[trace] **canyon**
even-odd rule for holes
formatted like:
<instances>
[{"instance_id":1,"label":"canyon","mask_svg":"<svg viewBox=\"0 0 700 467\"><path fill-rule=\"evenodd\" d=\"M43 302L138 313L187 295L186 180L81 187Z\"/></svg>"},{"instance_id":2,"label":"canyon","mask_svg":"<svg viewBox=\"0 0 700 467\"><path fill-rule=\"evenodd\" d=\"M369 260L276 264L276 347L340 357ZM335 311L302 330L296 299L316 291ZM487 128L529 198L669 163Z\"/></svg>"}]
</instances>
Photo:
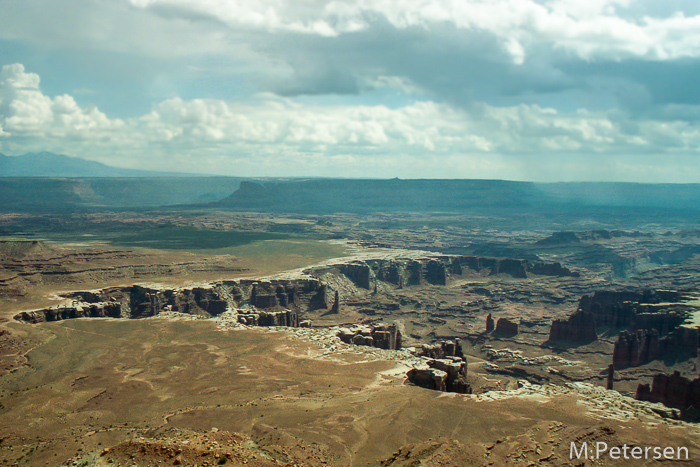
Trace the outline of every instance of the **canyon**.
<instances>
[{"instance_id":1,"label":"canyon","mask_svg":"<svg viewBox=\"0 0 700 467\"><path fill-rule=\"evenodd\" d=\"M341 184L324 199L308 195L327 182L300 183L297 187L244 182L234 198L204 206L84 209L79 199L64 213L20 208L0 213L0 461L9 465L217 465L406 465L450 460L468 465L569 465L569 443L602 440L611 445L650 443L688 446L694 460L700 453L697 388L700 317L700 230L688 215L649 206L604 207L551 201L555 188L514 184L462 183L446 184L466 198L444 201L425 183L361 183L366 192L353 195L353 183ZM339 212L346 196L368 204ZM385 200L377 197L389 184L398 190ZM527 203L545 199L548 212ZM423 197L413 210L408 202Z\"/></svg>"}]
</instances>

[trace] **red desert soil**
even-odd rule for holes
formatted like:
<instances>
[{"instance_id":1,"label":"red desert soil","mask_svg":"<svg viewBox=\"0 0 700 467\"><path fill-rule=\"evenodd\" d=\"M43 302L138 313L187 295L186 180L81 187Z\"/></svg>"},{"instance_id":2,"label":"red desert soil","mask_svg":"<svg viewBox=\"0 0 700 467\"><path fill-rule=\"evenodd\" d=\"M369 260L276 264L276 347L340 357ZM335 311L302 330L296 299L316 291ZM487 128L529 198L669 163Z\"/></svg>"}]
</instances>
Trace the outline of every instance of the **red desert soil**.
<instances>
[{"instance_id":1,"label":"red desert soil","mask_svg":"<svg viewBox=\"0 0 700 467\"><path fill-rule=\"evenodd\" d=\"M347 250L343 244L301 239L263 241L210 253L157 250L138 248L124 249L100 246L62 246L31 240L0 240L0 317L11 318L16 311L44 307L55 304L55 293L84 289L109 287L151 282L174 286L247 276L262 276L301 267L330 258L344 255Z\"/></svg>"},{"instance_id":2,"label":"red desert soil","mask_svg":"<svg viewBox=\"0 0 700 467\"><path fill-rule=\"evenodd\" d=\"M405 385L401 376L378 375L396 366L372 349L357 347L329 359L308 356L321 344L289 336L284 332L261 329L221 330L211 321L81 319L37 325L11 324L7 327L34 342L43 342L27 353L27 365L0 378L0 461L5 465L53 466L74 458L76 465L218 465L325 465L342 466L405 465L408 454L434 465L568 465L570 442L605 440L611 444L688 446L692 460L700 456L700 434L691 425L633 414L618 414L619 420L600 418L573 391L521 392L514 397L496 398L441 393ZM608 461L601 465L628 465Z\"/></svg>"}]
</instances>

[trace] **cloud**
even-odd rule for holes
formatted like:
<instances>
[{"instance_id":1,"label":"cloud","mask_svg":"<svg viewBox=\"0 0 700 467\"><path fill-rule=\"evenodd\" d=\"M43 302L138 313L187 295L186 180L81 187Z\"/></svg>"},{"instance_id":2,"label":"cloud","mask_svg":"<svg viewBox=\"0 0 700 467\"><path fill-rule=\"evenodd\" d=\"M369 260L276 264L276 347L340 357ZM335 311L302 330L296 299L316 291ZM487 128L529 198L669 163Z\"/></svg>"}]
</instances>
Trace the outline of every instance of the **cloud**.
<instances>
[{"instance_id":1,"label":"cloud","mask_svg":"<svg viewBox=\"0 0 700 467\"><path fill-rule=\"evenodd\" d=\"M495 106L484 103L472 106L469 110L425 99L394 108L383 105L316 105L267 94L245 103L215 99L184 99L177 97L156 103L149 113L128 119L110 118L95 107L80 107L70 95L47 96L41 91L39 75L27 72L21 64L3 66L0 75L0 148L6 151L53 150L123 166L176 169L242 175L332 175L377 176L373 170L384 170L387 176L457 176L544 179L562 177L561 168L568 166L573 178L585 173L579 166L588 160L593 167L617 166L617 171L601 173L597 177L624 177L621 167L639 166L651 177L672 157L687 163L686 169L674 174L680 178L696 175L700 148L700 122L694 121L630 118L627 114L587 111L563 112L539 105Z\"/></svg>"},{"instance_id":2,"label":"cloud","mask_svg":"<svg viewBox=\"0 0 700 467\"><path fill-rule=\"evenodd\" d=\"M4 136L31 137L51 137L58 138L71 137L85 139L93 139L123 127L124 123L118 119L111 120L95 107L84 109L79 107L73 97L66 94L52 98L43 94L39 87L40 77L33 73L26 73L23 64L4 65L0 73L0 126Z\"/></svg>"},{"instance_id":3,"label":"cloud","mask_svg":"<svg viewBox=\"0 0 700 467\"><path fill-rule=\"evenodd\" d=\"M499 106L514 106L523 103L557 108L565 111L579 108L606 110L619 106L634 112L659 111L658 105L700 96L693 81L683 78L697 75L697 59L700 55L700 11L689 2L660 3L654 0L600 0L585 2L566 0L324 0L303 2L283 0L253 2L206 0L132 0L133 7L160 17L165 14L194 21L211 21L236 34L236 44L245 43L251 51L251 63L257 63L254 84L260 91L271 91L283 96L314 95L359 95L382 76L393 77L423 92L423 97L467 108L477 101ZM637 89L636 94L649 96L645 101L630 95L629 89Z\"/></svg>"},{"instance_id":4,"label":"cloud","mask_svg":"<svg viewBox=\"0 0 700 467\"><path fill-rule=\"evenodd\" d=\"M98 74L90 63L98 59L86 51L113 55L98 61L105 74L123 76L124 86L140 87L139 99L158 100L176 95L191 98L201 97L190 90L216 86L206 97L230 99L232 90L249 89L286 96L357 96L390 86L404 93L466 109L483 101L494 106L538 105L566 112L578 109L608 110L618 106L635 113L661 112L660 105L700 101L695 79L700 48L700 7L693 1L621 0L387 0L261 0L253 3L239 0L125 0L106 2L91 0L35 0L31 2L0 2L0 39L31 44L44 54L62 49L69 61L85 61L83 68L90 75ZM90 98L113 110L121 105L98 94ZM85 81L67 89L97 88L93 82ZM201 75L190 70L208 69L206 84ZM143 110L134 104L129 110Z\"/></svg>"},{"instance_id":5,"label":"cloud","mask_svg":"<svg viewBox=\"0 0 700 467\"><path fill-rule=\"evenodd\" d=\"M543 43L575 54L584 59L638 57L661 60L700 56L700 16L687 16L681 12L671 10L657 13L657 17L637 14L630 6L654 1L606 0L583 2L567 0L536 1L532 0L367 0L355 1L329 0L300 2L288 0L270 0L255 2L212 0L130 0L135 7L192 19L203 18L214 19L230 27L263 30L270 32L290 32L330 37L366 31L378 22L386 22L397 29L420 28L429 30L449 24L460 30L477 30L487 32L498 38L514 61L522 63L528 48Z\"/></svg>"}]
</instances>

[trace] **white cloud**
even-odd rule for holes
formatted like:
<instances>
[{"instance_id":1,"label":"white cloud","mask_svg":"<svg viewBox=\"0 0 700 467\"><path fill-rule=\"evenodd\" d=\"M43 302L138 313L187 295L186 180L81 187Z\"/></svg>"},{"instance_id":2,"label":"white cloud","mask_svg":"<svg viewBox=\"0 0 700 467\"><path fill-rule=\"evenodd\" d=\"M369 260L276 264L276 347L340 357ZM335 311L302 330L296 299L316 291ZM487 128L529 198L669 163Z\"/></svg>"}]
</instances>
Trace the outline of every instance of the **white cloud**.
<instances>
[{"instance_id":1,"label":"white cloud","mask_svg":"<svg viewBox=\"0 0 700 467\"><path fill-rule=\"evenodd\" d=\"M157 104L145 115L124 120L110 118L95 107L82 108L70 95L48 96L41 91L38 76L16 64L2 67L0 78L0 148L6 151L52 150L117 164L155 169L212 171L223 174L266 175L372 175L375 169L406 176L496 176L518 178L517 171L542 166L542 173L555 174L551 167L584 160L592 155L622 157L628 162L641 154L673 155L693 161L700 155L700 123L683 121L627 120L620 113L611 118L607 113L586 111L567 113L536 105L496 106L481 104L473 106L469 111L430 101L420 101L396 108L379 105L311 105L267 95L246 104L215 99L168 99ZM656 163L665 163L662 155ZM483 172L472 173L475 167Z\"/></svg>"},{"instance_id":2,"label":"white cloud","mask_svg":"<svg viewBox=\"0 0 700 467\"><path fill-rule=\"evenodd\" d=\"M72 96L63 95L52 98L43 94L39 87L40 79L36 73L26 73L22 64L5 65L0 72L0 127L6 135L41 137L76 137L90 139L104 136L104 133L123 128L124 124L120 119L111 120L95 107L83 109L78 106Z\"/></svg>"},{"instance_id":3,"label":"white cloud","mask_svg":"<svg viewBox=\"0 0 700 467\"><path fill-rule=\"evenodd\" d=\"M134 101L148 102L178 95L200 98L191 89L208 85L207 96L230 101L232 95L269 91L285 96L361 96L371 89L382 88L370 98L389 95L389 86L403 93L403 103L414 97L467 107L476 101L512 106L521 102L568 109L579 107L610 109L618 105L630 109L625 97L634 86L649 96L648 103L634 103L641 112L660 102L684 103L692 93L692 80L679 78L681 74L697 75L689 59L700 57L700 18L688 1L660 2L656 0L348 0L126 0L108 2L95 0L34 0L30 1L0 2L0 38L12 49L16 43L31 50L27 62L51 68L81 66L82 77L60 92L83 88L101 90L89 98L100 102L100 109L126 116L144 112L141 106L103 97L105 74L118 93L142 92ZM648 73L643 67L687 67L679 72ZM674 81L675 95L653 81Z\"/></svg>"},{"instance_id":4,"label":"white cloud","mask_svg":"<svg viewBox=\"0 0 700 467\"><path fill-rule=\"evenodd\" d=\"M588 60L636 58L656 60L665 60L700 56L700 16L673 10L673 3L663 8L657 0L428 0L261 0L252 2L240 0L122 0L118 2L100 2L93 0L38 0L0 3L0 37L9 40L22 39L52 47L59 46L86 48L162 56L190 56L205 53L216 53L251 61L264 61L266 56L256 53L260 33L296 34L329 38L366 32L387 23L399 31L414 28L435 32L448 25L466 33L487 33L500 42L515 64L521 63L535 50L542 47L563 51ZM645 13L648 4L663 12Z\"/></svg>"},{"instance_id":5,"label":"white cloud","mask_svg":"<svg viewBox=\"0 0 700 467\"><path fill-rule=\"evenodd\" d=\"M429 30L450 24L461 30L478 30L490 33L500 40L515 63L523 63L529 47L545 45L565 50L586 59L619 59L627 57L661 60L700 56L700 16L686 16L681 12L668 11L663 17L634 16L632 6L652 1L610 0L585 1L561 0L538 1L532 0L328 0L313 1L271 0L252 2L224 0L130 0L135 7L184 16L193 15L213 18L235 29L241 28L271 32L292 32L323 36L334 36L353 33L371 28L380 18L398 29L417 27Z\"/></svg>"}]
</instances>

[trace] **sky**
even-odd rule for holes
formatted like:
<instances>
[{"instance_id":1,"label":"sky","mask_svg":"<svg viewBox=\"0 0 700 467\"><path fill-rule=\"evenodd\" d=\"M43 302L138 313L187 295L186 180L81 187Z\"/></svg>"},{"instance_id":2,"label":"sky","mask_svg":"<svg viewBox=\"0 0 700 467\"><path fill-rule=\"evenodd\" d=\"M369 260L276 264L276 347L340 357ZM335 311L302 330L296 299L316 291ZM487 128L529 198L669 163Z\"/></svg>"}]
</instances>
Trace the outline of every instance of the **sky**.
<instances>
[{"instance_id":1,"label":"sky","mask_svg":"<svg viewBox=\"0 0 700 467\"><path fill-rule=\"evenodd\" d=\"M610 181L700 183L700 1L689 0L255 0L0 0L0 152L9 155L46 151L81 157L119 167L239 176L304 176L404 178L476 178L542 181Z\"/></svg>"}]
</instances>

